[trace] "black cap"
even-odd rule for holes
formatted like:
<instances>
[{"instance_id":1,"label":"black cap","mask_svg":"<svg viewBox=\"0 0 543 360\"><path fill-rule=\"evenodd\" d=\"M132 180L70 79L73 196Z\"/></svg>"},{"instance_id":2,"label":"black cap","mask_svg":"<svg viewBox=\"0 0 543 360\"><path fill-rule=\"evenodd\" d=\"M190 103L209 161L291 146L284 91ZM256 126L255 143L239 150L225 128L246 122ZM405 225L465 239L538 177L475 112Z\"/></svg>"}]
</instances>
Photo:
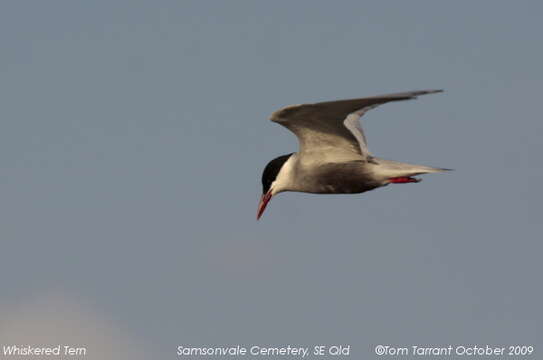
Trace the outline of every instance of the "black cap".
<instances>
[{"instance_id":1,"label":"black cap","mask_svg":"<svg viewBox=\"0 0 543 360\"><path fill-rule=\"evenodd\" d=\"M263 172L262 176L263 194L265 194L269 191L271 184L275 181L280 170L284 164L290 157L294 153L290 153L276 158L270 161L266 166Z\"/></svg>"}]
</instances>

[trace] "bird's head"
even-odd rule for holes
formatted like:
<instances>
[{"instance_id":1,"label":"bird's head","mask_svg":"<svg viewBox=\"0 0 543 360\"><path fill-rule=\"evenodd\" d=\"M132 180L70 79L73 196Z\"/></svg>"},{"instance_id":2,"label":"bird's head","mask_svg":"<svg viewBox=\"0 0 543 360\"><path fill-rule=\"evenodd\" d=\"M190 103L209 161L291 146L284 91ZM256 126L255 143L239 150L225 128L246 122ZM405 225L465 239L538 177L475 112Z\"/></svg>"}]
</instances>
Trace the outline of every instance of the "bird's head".
<instances>
[{"instance_id":1,"label":"bird's head","mask_svg":"<svg viewBox=\"0 0 543 360\"><path fill-rule=\"evenodd\" d=\"M262 182L263 190L261 198L258 206L257 213L257 220L261 217L268 203L274 195L282 191L286 191L282 187L278 178L281 171L289 158L291 157L292 153L285 155L276 158L270 161L266 166L262 174ZM281 173L284 174L286 175L285 170Z\"/></svg>"}]
</instances>

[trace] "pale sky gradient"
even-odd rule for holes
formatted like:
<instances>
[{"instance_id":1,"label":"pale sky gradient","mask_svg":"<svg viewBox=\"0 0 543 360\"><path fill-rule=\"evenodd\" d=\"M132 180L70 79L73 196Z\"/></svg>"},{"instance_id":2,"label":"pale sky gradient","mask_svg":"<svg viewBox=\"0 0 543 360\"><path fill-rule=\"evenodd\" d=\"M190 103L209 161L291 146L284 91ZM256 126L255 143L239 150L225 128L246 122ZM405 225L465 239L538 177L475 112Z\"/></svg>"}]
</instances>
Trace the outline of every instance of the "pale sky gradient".
<instances>
[{"instance_id":1,"label":"pale sky gradient","mask_svg":"<svg viewBox=\"0 0 543 360\"><path fill-rule=\"evenodd\" d=\"M118 343L137 344L156 358L174 359L177 345L255 344L280 345L352 344L352 358L372 359L374 345L529 344L543 352L542 230L543 122L541 117L543 48L541 44L543 3L539 1L405 1L386 2L340 1L5 1L0 4L0 235L1 319L19 309L18 304L68 302L75 310L104 321L124 338ZM397 185L356 196L322 196L288 193L273 199L260 222L255 221L262 169L271 158L297 150L296 137L267 119L273 111L290 104L366 96L427 88L444 88L445 93L384 106L367 114L363 121L370 148L379 157L455 169L452 173L427 175L421 184Z\"/></svg>"}]
</instances>

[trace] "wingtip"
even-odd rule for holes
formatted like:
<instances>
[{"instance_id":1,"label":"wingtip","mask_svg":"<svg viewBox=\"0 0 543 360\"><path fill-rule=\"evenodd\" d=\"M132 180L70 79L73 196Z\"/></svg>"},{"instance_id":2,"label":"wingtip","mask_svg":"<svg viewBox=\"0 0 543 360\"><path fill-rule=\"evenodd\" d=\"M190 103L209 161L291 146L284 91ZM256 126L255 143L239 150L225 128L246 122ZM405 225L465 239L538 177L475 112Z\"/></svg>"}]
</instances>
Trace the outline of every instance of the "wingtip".
<instances>
[{"instance_id":1,"label":"wingtip","mask_svg":"<svg viewBox=\"0 0 543 360\"><path fill-rule=\"evenodd\" d=\"M280 123L286 118L286 114L290 112L297 111L295 110L303 105L304 104L294 104L282 108L272 113L270 117L269 116L269 120L275 122Z\"/></svg>"},{"instance_id":2,"label":"wingtip","mask_svg":"<svg viewBox=\"0 0 543 360\"><path fill-rule=\"evenodd\" d=\"M442 89L428 89L426 90L418 90L407 92L391 94L388 96L394 96L401 99L408 100L417 99L419 96L444 92L444 90Z\"/></svg>"},{"instance_id":3,"label":"wingtip","mask_svg":"<svg viewBox=\"0 0 543 360\"><path fill-rule=\"evenodd\" d=\"M419 96L431 94L440 93L444 92L444 90L442 89L430 89L426 90L423 90L413 91L410 93L406 93L410 96L406 99L414 100L412 99L417 99Z\"/></svg>"},{"instance_id":4,"label":"wingtip","mask_svg":"<svg viewBox=\"0 0 543 360\"><path fill-rule=\"evenodd\" d=\"M432 94L436 93L440 93L444 92L444 89L431 89L427 90L423 90L418 92L420 96L421 95Z\"/></svg>"}]
</instances>

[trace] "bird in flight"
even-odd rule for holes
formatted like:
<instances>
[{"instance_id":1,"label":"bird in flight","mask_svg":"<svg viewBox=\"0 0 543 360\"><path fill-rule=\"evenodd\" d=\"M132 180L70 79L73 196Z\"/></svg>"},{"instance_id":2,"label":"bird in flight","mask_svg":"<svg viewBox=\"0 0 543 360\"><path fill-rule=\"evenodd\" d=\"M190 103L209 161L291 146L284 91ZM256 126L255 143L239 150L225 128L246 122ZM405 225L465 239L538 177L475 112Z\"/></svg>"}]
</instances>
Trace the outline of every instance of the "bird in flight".
<instances>
[{"instance_id":1,"label":"bird in flight","mask_svg":"<svg viewBox=\"0 0 543 360\"><path fill-rule=\"evenodd\" d=\"M421 90L363 98L287 106L273 113L270 120L284 126L298 137L300 151L275 158L266 165L262 175L263 192L257 210L257 220L261 217L271 198L279 193L289 191L323 194L344 194L361 193L391 184L415 183L421 180L413 177L422 174L449 171L447 169L404 163L380 158L372 155L368 149L366 138L360 123L360 118L369 110L388 102L414 99L421 95L443 92L440 90Z\"/></svg>"}]
</instances>

